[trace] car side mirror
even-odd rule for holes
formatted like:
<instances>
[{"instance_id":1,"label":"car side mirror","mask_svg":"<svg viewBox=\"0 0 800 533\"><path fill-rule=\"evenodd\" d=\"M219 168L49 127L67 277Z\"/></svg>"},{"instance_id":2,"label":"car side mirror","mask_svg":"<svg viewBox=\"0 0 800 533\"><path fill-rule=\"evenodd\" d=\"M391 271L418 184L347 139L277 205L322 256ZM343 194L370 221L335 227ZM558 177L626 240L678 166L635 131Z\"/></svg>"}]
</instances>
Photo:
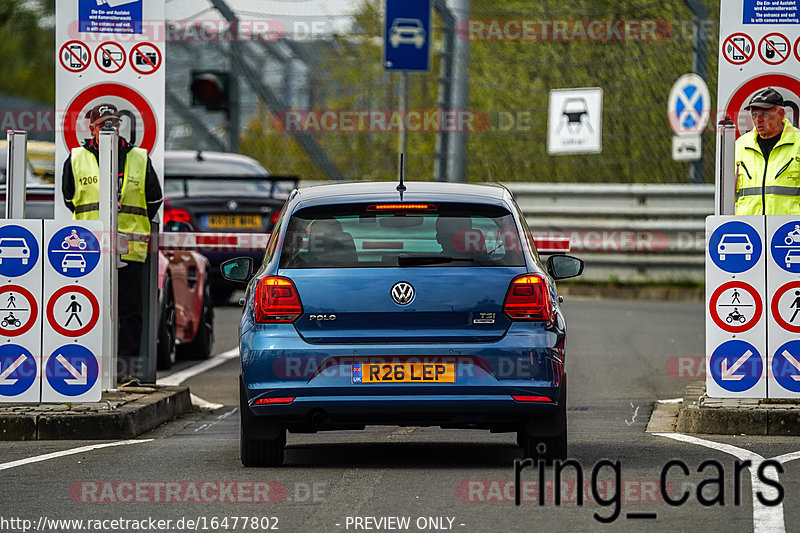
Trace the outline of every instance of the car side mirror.
<instances>
[{"instance_id":1,"label":"car side mirror","mask_svg":"<svg viewBox=\"0 0 800 533\"><path fill-rule=\"evenodd\" d=\"M253 271L254 263L253 259L248 257L239 257L223 262L220 266L220 268L223 278L232 281L246 283L251 279Z\"/></svg>"},{"instance_id":2,"label":"car side mirror","mask_svg":"<svg viewBox=\"0 0 800 533\"><path fill-rule=\"evenodd\" d=\"M578 276L583 272L584 262L578 258L566 255L554 255L549 257L546 262L546 267L549 274L555 279L564 279Z\"/></svg>"}]
</instances>

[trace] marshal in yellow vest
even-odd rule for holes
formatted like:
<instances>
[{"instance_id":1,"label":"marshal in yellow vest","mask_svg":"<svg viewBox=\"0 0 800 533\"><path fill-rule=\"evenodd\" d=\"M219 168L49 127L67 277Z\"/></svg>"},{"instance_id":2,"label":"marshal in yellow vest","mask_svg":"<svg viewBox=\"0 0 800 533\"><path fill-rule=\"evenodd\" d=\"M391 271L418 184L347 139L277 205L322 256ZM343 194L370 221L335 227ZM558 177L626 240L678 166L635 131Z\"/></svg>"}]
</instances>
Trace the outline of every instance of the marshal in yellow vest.
<instances>
[{"instance_id":1,"label":"marshal in yellow vest","mask_svg":"<svg viewBox=\"0 0 800 533\"><path fill-rule=\"evenodd\" d=\"M122 259L127 261L144 262L147 256L148 244L147 240L151 230L150 221L147 215L147 204L145 192L145 182L147 170L147 152L140 148L132 148L126 156L118 219L118 232L132 234L133 238L129 238L128 253L122 255ZM74 212L73 218L77 220L99 220L99 166L96 157L87 149L80 147L71 150L71 162L75 183L75 194L73 198Z\"/></svg>"},{"instance_id":2,"label":"marshal in yellow vest","mask_svg":"<svg viewBox=\"0 0 800 533\"><path fill-rule=\"evenodd\" d=\"M735 154L737 173L737 195L735 215L800 215L800 131L784 119L784 127L779 141L771 151L766 166L764 157L756 138L757 133L755 129L742 136L736 141Z\"/></svg>"}]
</instances>

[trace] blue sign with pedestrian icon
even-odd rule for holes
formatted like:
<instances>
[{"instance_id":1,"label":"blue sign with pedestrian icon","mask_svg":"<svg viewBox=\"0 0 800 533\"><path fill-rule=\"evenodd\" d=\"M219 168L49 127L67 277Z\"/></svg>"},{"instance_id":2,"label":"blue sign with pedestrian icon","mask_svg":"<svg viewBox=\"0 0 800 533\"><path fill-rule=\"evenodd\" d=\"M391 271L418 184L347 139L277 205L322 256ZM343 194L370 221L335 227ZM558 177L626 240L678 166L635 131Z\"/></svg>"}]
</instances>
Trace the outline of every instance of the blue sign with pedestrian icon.
<instances>
[{"instance_id":1,"label":"blue sign with pedestrian icon","mask_svg":"<svg viewBox=\"0 0 800 533\"><path fill-rule=\"evenodd\" d=\"M791 221L779 227L773 234L770 245L770 250L774 261L780 268L791 273L800 273L800 220L795 221Z\"/></svg>"},{"instance_id":2,"label":"blue sign with pedestrian icon","mask_svg":"<svg viewBox=\"0 0 800 533\"><path fill-rule=\"evenodd\" d=\"M0 396L10 397L17 396L28 390L37 378L37 367L36 362L32 354L28 350L21 346L14 344L5 344L0 347Z\"/></svg>"},{"instance_id":3,"label":"blue sign with pedestrian icon","mask_svg":"<svg viewBox=\"0 0 800 533\"><path fill-rule=\"evenodd\" d=\"M431 0L387 0L386 7L384 38L384 65L386 70L413 71L427 71L429 67L429 44L431 39L430 22Z\"/></svg>"},{"instance_id":4,"label":"blue sign with pedestrian icon","mask_svg":"<svg viewBox=\"0 0 800 533\"><path fill-rule=\"evenodd\" d=\"M710 257L714 264L721 269L730 273L741 273L749 270L758 263L762 253L762 240L756 229L745 223L738 221L731 221L721 225L712 233L708 247Z\"/></svg>"},{"instance_id":5,"label":"blue sign with pedestrian icon","mask_svg":"<svg viewBox=\"0 0 800 533\"><path fill-rule=\"evenodd\" d=\"M786 390L800 393L800 340L792 340L780 346L775 353L772 360L772 372L777 382Z\"/></svg>"},{"instance_id":6,"label":"blue sign with pedestrian icon","mask_svg":"<svg viewBox=\"0 0 800 533\"><path fill-rule=\"evenodd\" d=\"M59 393L66 396L77 396L90 390L98 378L99 370L97 359L93 353L83 346L76 344L69 344L60 347L51 354L45 366L45 377L52 388Z\"/></svg>"},{"instance_id":7,"label":"blue sign with pedestrian icon","mask_svg":"<svg viewBox=\"0 0 800 533\"><path fill-rule=\"evenodd\" d=\"M716 348L711 356L709 364L711 374L715 382L722 388L731 392L742 392L750 389L757 384L763 373L763 362L761 356L756 348L748 342L740 340L730 340L723 343Z\"/></svg>"},{"instance_id":8,"label":"blue sign with pedestrian icon","mask_svg":"<svg viewBox=\"0 0 800 533\"><path fill-rule=\"evenodd\" d=\"M47 252L50 263L55 270L65 276L75 278L82 277L93 271L100 259L100 243L90 230L79 226L67 226L56 232L48 243Z\"/></svg>"},{"instance_id":9,"label":"blue sign with pedestrian icon","mask_svg":"<svg viewBox=\"0 0 800 533\"><path fill-rule=\"evenodd\" d=\"M35 237L29 230L21 226L10 224L0 227L0 275L7 277L16 277L24 275L34 268L39 258L39 246Z\"/></svg>"}]
</instances>

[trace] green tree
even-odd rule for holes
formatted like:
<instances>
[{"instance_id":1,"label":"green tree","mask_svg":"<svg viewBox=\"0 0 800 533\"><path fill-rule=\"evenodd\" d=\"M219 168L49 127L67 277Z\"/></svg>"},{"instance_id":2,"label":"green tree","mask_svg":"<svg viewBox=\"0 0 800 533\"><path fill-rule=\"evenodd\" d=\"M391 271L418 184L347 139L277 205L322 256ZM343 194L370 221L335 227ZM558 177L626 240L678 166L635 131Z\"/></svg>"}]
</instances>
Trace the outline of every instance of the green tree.
<instances>
[{"instance_id":1,"label":"green tree","mask_svg":"<svg viewBox=\"0 0 800 533\"><path fill-rule=\"evenodd\" d=\"M51 24L55 13L55 0L0 0L0 57L2 57L3 72L0 78L0 92L45 103L53 103L55 98L54 60L54 32Z\"/></svg>"}]
</instances>

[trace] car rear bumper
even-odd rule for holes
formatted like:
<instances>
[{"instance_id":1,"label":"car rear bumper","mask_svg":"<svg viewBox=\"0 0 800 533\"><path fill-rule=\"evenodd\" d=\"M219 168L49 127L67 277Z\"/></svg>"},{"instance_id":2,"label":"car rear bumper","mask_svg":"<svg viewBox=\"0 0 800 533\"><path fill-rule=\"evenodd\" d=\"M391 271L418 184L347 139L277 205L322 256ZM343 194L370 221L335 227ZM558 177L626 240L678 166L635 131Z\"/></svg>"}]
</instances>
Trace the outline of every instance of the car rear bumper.
<instances>
[{"instance_id":1,"label":"car rear bumper","mask_svg":"<svg viewBox=\"0 0 800 533\"><path fill-rule=\"evenodd\" d=\"M367 345L309 344L290 332L295 328L288 326L271 328L273 335L265 335L258 326L242 332L240 352L247 401L253 414L268 423L272 422L309 429L335 429L341 425L430 425L450 427L472 427L505 430L536 417L552 415L557 409L564 377L563 332L544 331L540 326L513 327L501 341L493 343ZM447 362L454 365L455 377L453 383L357 383L354 377L352 365L369 362ZM254 405L259 399L294 397L290 403ZM540 396L539 401L518 401L511 396Z\"/></svg>"}]
</instances>

